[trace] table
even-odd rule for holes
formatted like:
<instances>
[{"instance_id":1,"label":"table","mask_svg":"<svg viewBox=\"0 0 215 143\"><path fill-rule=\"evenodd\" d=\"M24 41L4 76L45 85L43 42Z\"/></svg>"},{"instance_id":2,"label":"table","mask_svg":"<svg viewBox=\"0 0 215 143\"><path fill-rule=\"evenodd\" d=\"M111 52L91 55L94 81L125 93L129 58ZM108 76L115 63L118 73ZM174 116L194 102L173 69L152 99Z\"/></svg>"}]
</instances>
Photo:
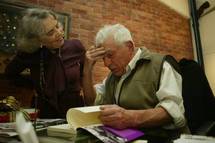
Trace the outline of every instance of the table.
<instances>
[{"instance_id":1,"label":"table","mask_svg":"<svg viewBox=\"0 0 215 143\"><path fill-rule=\"evenodd\" d=\"M47 134L47 130L45 129L37 132L37 135L40 143L102 143L101 141L94 136L89 133L85 131L80 130L80 131L75 139L68 138L52 137L48 136ZM3 143L22 143L19 139L18 137L8 138L4 138L0 137L0 142ZM147 143L171 143L174 141L166 141L162 139L150 137L152 139L147 141L149 142ZM130 143L137 143L139 141L141 141L141 143L146 143L144 142L145 138L144 137L137 140Z\"/></svg>"}]
</instances>

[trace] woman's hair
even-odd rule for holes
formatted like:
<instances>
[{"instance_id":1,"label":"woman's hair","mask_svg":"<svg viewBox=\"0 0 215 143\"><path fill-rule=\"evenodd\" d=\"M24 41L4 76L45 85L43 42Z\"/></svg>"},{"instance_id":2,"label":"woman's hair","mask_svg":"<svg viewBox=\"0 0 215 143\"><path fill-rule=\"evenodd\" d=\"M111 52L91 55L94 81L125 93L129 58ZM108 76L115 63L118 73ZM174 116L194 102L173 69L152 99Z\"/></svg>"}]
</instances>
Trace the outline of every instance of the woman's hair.
<instances>
[{"instance_id":1,"label":"woman's hair","mask_svg":"<svg viewBox=\"0 0 215 143\"><path fill-rule=\"evenodd\" d=\"M106 25L102 28L99 31L96 36L95 40L95 44L97 44L94 46L98 47L104 43L106 39L110 37L111 36L113 36L114 42L115 40L116 44L119 44L120 45L124 43L125 42L130 41L134 42L133 41L130 31L124 26L120 24L116 24L112 25Z\"/></svg>"},{"instance_id":2,"label":"woman's hair","mask_svg":"<svg viewBox=\"0 0 215 143\"><path fill-rule=\"evenodd\" d=\"M24 13L24 15L21 20L19 24L19 28L17 34L17 40L18 50L22 50L20 51L31 53L37 50L40 46L39 40L38 39L41 35L45 34L45 28L44 30L43 20L50 16L53 16L56 20L57 18L55 14L55 13L49 10L37 8L29 8L31 9L27 9Z\"/></svg>"}]
</instances>

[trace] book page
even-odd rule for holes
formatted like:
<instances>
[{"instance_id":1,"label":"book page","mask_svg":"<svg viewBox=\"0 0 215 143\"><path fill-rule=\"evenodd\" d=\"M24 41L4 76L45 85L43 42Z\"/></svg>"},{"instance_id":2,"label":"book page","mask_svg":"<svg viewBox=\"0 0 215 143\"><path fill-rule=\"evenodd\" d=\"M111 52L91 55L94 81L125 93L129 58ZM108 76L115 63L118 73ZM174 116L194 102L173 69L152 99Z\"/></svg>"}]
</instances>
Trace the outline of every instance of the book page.
<instances>
[{"instance_id":1,"label":"book page","mask_svg":"<svg viewBox=\"0 0 215 143\"><path fill-rule=\"evenodd\" d=\"M82 107L74 108L69 109L66 116L67 120L68 123L76 129L80 127L82 127L95 124L101 124L101 122L98 117L100 113L100 106L90 106L86 107Z\"/></svg>"},{"instance_id":2,"label":"book page","mask_svg":"<svg viewBox=\"0 0 215 143\"><path fill-rule=\"evenodd\" d=\"M99 112L100 110L100 106L90 106L86 107L83 107L73 108L80 111L84 113L86 113Z\"/></svg>"},{"instance_id":3,"label":"book page","mask_svg":"<svg viewBox=\"0 0 215 143\"><path fill-rule=\"evenodd\" d=\"M47 132L52 131L58 132L62 132L72 134L76 134L76 130L72 128L69 124L59 124L61 125L56 125L47 127Z\"/></svg>"}]
</instances>

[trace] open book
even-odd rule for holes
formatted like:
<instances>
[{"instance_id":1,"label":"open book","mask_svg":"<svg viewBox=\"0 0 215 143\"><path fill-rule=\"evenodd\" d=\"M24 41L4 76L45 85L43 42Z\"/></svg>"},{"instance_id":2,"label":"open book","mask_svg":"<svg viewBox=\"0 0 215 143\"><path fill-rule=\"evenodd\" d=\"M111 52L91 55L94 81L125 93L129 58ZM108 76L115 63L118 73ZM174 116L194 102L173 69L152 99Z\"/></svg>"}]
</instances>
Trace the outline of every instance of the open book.
<instances>
[{"instance_id":1,"label":"open book","mask_svg":"<svg viewBox=\"0 0 215 143\"><path fill-rule=\"evenodd\" d=\"M73 138L76 136L78 128L79 129L83 129L89 132L98 138L102 141L106 143L121 143L128 142L137 138L144 135L144 133L136 129L128 129L120 130L109 127L102 125L101 121L99 119L100 110L100 106L89 106L87 107L72 108L67 111L67 120L68 124L57 125L55 126L51 126L47 127L48 135L53 136L60 136Z\"/></svg>"}]
</instances>

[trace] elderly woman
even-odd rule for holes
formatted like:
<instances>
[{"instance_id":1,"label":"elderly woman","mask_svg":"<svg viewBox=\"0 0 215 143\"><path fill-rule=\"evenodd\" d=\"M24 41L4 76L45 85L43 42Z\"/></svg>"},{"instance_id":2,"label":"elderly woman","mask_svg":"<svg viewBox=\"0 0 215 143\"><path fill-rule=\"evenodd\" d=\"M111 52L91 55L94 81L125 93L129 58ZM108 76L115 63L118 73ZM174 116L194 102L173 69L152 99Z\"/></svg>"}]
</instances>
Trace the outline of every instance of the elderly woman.
<instances>
[{"instance_id":1,"label":"elderly woman","mask_svg":"<svg viewBox=\"0 0 215 143\"><path fill-rule=\"evenodd\" d=\"M26 69L30 69L30 79L32 83L38 94L38 99L37 105L40 111L40 118L64 118L68 109L72 107L80 106L84 106L83 98L80 94L82 82L83 65L84 61L85 49L79 40L64 40L64 32L62 27L58 21L56 16L53 12L48 10L35 8L26 10L26 11L20 23L17 39L17 43L18 53L14 58L8 65L5 70L5 74L11 79L16 79L20 78L21 74L20 73Z\"/></svg>"}]
</instances>

